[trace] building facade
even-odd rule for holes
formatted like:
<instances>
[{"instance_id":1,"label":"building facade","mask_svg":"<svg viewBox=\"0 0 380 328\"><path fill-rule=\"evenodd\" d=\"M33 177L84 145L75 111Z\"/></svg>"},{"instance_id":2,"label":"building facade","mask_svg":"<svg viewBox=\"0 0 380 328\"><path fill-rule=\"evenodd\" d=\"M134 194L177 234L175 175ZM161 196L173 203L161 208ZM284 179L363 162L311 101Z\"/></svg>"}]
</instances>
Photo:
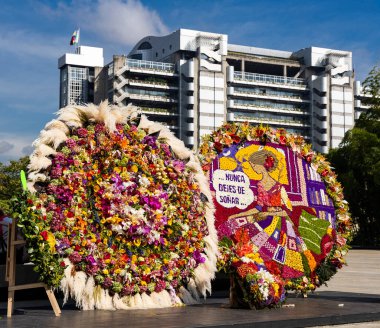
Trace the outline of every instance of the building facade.
<instances>
[{"instance_id":1,"label":"building facade","mask_svg":"<svg viewBox=\"0 0 380 328\"><path fill-rule=\"evenodd\" d=\"M60 98L59 100L60 108L70 105L95 102L94 95L95 91L94 86L95 77L104 67L103 48L99 48L84 46L79 46L74 54L67 53L58 59L58 67L60 70Z\"/></svg>"},{"instance_id":2,"label":"building facade","mask_svg":"<svg viewBox=\"0 0 380 328\"><path fill-rule=\"evenodd\" d=\"M94 81L92 86L94 103L104 99L121 106L131 103L140 107L141 111L155 120L166 124L188 146L198 147L202 135L207 134L218 128L224 122L247 122L285 128L290 132L300 134L313 145L314 150L324 153L330 148L338 146L346 131L353 127L355 116L363 109L358 101L363 93L357 90L361 85L353 77L352 52L313 47L291 52L228 44L228 35L181 29L166 36L160 37L146 37L139 41L128 55L114 55L112 62L102 68L95 65L79 66L94 70ZM70 66L61 57L60 61L61 77L61 99L65 98L62 89L62 76ZM84 84L82 89L88 95L78 99L92 99ZM68 97L71 103L77 100L72 97ZM62 108L66 103L60 102Z\"/></svg>"}]
</instances>

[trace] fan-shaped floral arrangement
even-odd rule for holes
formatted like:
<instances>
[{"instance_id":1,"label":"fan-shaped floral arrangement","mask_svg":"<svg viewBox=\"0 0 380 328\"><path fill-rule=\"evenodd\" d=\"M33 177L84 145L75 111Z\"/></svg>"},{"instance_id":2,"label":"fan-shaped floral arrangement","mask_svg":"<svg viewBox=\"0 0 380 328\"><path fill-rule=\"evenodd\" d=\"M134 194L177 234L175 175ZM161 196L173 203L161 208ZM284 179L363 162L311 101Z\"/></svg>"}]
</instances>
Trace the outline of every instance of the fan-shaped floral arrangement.
<instances>
[{"instance_id":1,"label":"fan-shaped floral arrangement","mask_svg":"<svg viewBox=\"0 0 380 328\"><path fill-rule=\"evenodd\" d=\"M283 129L276 130L261 126L253 127L246 123L241 124L226 124L204 138L199 150L199 156L204 170L209 177L215 208L215 223L219 238L220 254L219 267L232 275L234 284L242 291L245 305L257 308L277 306L285 299L285 290L295 290L305 295L330 279L345 262L343 257L348 249L347 242L351 236L351 221L348 211L348 203L343 199L342 188L329 164L322 155L314 153L301 136L289 134Z\"/></svg>"},{"instance_id":2,"label":"fan-shaped floral arrangement","mask_svg":"<svg viewBox=\"0 0 380 328\"><path fill-rule=\"evenodd\" d=\"M136 109L131 107L111 107L104 103L98 107L94 105L69 107L60 110L58 118L47 124L35 143L35 150L31 157L27 201L22 204L21 225L28 241L31 258L44 281L51 286L59 286L63 291L66 299L71 295L83 309L117 309L162 307L194 302L211 290L210 282L216 270L217 240L213 217L213 205L208 202L211 197L207 181L197 159L169 130L160 124L151 122L144 116L140 117Z\"/></svg>"}]
</instances>

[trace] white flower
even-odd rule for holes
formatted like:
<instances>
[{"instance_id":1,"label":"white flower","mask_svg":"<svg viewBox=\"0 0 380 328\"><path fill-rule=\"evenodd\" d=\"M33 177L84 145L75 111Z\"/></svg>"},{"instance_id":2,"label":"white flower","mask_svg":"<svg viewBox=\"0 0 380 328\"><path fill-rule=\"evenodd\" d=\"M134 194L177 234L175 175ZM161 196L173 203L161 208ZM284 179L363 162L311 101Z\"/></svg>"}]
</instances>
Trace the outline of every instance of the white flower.
<instances>
[{"instance_id":1,"label":"white flower","mask_svg":"<svg viewBox=\"0 0 380 328\"><path fill-rule=\"evenodd\" d=\"M119 224L115 225L117 224L113 224L111 228L112 230L113 231L119 234L123 234L123 227Z\"/></svg>"},{"instance_id":2,"label":"white flower","mask_svg":"<svg viewBox=\"0 0 380 328\"><path fill-rule=\"evenodd\" d=\"M150 184L150 182L148 178L144 177L139 177L139 184L143 187L148 187Z\"/></svg>"}]
</instances>

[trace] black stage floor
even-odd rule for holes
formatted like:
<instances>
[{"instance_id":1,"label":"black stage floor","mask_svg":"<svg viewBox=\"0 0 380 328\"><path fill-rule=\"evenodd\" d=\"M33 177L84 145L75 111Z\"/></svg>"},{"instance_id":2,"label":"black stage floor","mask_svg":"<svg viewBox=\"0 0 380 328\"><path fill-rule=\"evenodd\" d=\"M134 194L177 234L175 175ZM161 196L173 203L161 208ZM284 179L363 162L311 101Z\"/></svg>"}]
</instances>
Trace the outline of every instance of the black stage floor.
<instances>
[{"instance_id":1,"label":"black stage floor","mask_svg":"<svg viewBox=\"0 0 380 328\"><path fill-rule=\"evenodd\" d=\"M16 294L15 312L12 318L6 318L6 302L0 302L0 327L15 327L19 328L26 327L68 327L72 328L81 327L102 327L106 328L121 327L163 327L167 328L188 327L232 327L236 328L249 327L278 327L282 328L293 327L311 327L324 325L345 324L370 321L380 321L380 296L376 295L325 291L312 294L307 298L289 296L284 307L277 309L253 311L249 310L225 308L228 300L224 298L209 298L204 304L163 309L104 311L97 310L93 311L80 311L71 303L65 305L62 309L62 314L59 318L55 316L47 301L25 301L17 302Z\"/></svg>"}]
</instances>

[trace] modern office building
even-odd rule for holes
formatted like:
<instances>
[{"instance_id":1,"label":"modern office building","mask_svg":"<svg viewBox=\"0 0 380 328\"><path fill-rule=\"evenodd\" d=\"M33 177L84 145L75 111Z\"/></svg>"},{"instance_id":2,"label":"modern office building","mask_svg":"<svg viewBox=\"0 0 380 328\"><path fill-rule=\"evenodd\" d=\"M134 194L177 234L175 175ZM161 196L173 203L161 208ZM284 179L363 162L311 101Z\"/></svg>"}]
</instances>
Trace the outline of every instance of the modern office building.
<instances>
[{"instance_id":1,"label":"modern office building","mask_svg":"<svg viewBox=\"0 0 380 328\"><path fill-rule=\"evenodd\" d=\"M189 146L198 146L202 135L209 133L226 121L235 122L249 121L253 124L262 124L274 127L283 127L292 132L303 135L316 151L326 153L329 148L338 146L346 131L353 127L355 116L355 109L363 110L359 102L362 92L357 90L360 84L354 81L352 66L352 54L348 51L311 47L292 52L228 44L228 35L181 29L166 36L158 37L148 36L139 41L128 55L114 55L111 63L100 69L100 48L97 56L98 60L75 65L67 54L60 58L59 66L61 70L61 107L69 103L94 100L95 104L106 98L110 103L125 105L131 103L140 107L142 112L154 119L167 125ZM82 84L82 96L64 93L63 89L67 82L64 78L66 70L75 68L88 68L88 82ZM81 55L84 47L79 47ZM72 89L67 84L67 90Z\"/></svg>"},{"instance_id":2,"label":"modern office building","mask_svg":"<svg viewBox=\"0 0 380 328\"><path fill-rule=\"evenodd\" d=\"M94 85L95 77L104 67L103 48L99 48L84 46L79 46L74 54L67 53L58 59L58 67L60 70L60 101L59 99L60 108L64 107L68 105L94 102Z\"/></svg>"}]
</instances>

